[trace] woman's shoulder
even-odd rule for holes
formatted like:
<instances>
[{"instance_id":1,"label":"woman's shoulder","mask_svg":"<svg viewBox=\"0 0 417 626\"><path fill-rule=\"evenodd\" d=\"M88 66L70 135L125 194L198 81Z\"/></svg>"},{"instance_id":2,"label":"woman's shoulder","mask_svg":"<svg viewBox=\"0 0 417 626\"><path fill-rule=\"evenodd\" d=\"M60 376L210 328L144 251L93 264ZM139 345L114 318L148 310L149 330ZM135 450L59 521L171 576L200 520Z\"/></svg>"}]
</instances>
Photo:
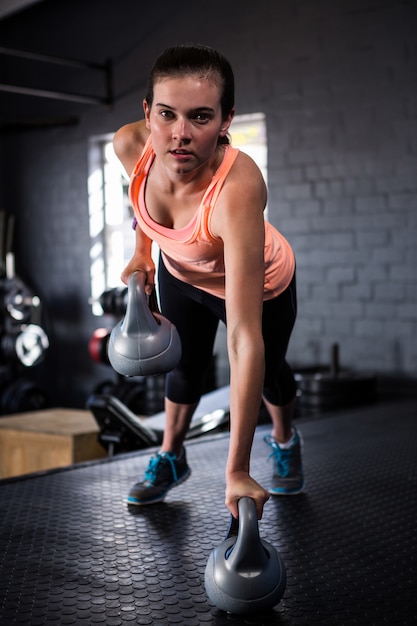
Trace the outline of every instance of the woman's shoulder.
<instances>
[{"instance_id":1,"label":"woman's shoulder","mask_svg":"<svg viewBox=\"0 0 417 626\"><path fill-rule=\"evenodd\" d=\"M143 119L123 126L115 133L113 140L114 151L130 176L136 164L139 159L148 138L150 134Z\"/></svg>"},{"instance_id":2,"label":"woman's shoulder","mask_svg":"<svg viewBox=\"0 0 417 626\"><path fill-rule=\"evenodd\" d=\"M232 170L235 175L250 174L253 176L257 177L258 175L262 176L260 169L256 163L253 158L243 151L229 146L229 151L232 152L235 158L234 159Z\"/></svg>"},{"instance_id":3,"label":"woman's shoulder","mask_svg":"<svg viewBox=\"0 0 417 626\"><path fill-rule=\"evenodd\" d=\"M266 187L264 179L261 170L252 157L251 157L243 151L239 150L229 174L228 178L231 186L237 185L242 190L250 188L264 191Z\"/></svg>"},{"instance_id":4,"label":"woman's shoulder","mask_svg":"<svg viewBox=\"0 0 417 626\"><path fill-rule=\"evenodd\" d=\"M227 175L219 193L215 208L213 212L212 228L215 235L221 237L225 226L235 228L235 217L247 211L248 215L264 211L267 200L267 188L262 174L260 169L252 158L244 152L239 151L230 170Z\"/></svg>"}]
</instances>

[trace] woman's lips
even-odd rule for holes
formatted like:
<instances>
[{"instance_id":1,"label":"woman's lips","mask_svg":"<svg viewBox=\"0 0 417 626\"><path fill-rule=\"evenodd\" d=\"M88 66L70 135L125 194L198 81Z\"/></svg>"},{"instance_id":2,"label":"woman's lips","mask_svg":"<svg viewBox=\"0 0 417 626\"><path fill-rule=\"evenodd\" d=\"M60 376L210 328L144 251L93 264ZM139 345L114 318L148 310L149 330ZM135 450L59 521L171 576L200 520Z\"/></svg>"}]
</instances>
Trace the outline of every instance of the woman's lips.
<instances>
[{"instance_id":1,"label":"woman's lips","mask_svg":"<svg viewBox=\"0 0 417 626\"><path fill-rule=\"evenodd\" d=\"M190 158L192 155L192 153L188 151L182 150L173 150L172 149L171 154L175 159L180 160L184 160Z\"/></svg>"}]
</instances>

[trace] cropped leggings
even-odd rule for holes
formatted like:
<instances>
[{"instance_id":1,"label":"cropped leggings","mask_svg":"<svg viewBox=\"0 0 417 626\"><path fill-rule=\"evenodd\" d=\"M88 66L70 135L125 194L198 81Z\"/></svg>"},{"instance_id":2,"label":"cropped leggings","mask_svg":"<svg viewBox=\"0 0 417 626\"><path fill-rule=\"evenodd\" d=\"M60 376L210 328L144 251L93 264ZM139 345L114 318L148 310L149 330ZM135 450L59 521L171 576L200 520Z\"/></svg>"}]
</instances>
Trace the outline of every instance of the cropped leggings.
<instances>
[{"instance_id":1,"label":"cropped leggings","mask_svg":"<svg viewBox=\"0 0 417 626\"><path fill-rule=\"evenodd\" d=\"M226 318L225 301L177 279L169 273L160 257L158 273L159 298L162 312L176 327L180 335L182 346L182 355L179 365L166 376L166 397L173 402L183 404L193 404L199 400L203 391L205 376L211 362L218 324L220 320L227 325ZM279 406L287 405L296 395L296 385L293 373L285 358L297 311L296 288L295 274L290 284L284 292L272 300L265 301L263 306L262 329L265 347L265 374L263 394L270 403Z\"/></svg>"}]
</instances>

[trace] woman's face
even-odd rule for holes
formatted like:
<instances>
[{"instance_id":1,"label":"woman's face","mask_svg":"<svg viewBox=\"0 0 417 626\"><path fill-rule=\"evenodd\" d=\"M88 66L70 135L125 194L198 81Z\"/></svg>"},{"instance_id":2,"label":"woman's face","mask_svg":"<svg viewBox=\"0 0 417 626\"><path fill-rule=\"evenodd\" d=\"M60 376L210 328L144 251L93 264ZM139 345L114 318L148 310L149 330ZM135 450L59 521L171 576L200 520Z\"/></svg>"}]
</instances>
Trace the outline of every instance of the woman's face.
<instances>
[{"instance_id":1,"label":"woman's face","mask_svg":"<svg viewBox=\"0 0 417 626\"><path fill-rule=\"evenodd\" d=\"M144 101L144 109L147 126L152 134L152 144L156 155L171 173L182 175L193 172L211 161L215 157L219 136L226 135L234 114L223 120L220 102L221 94L220 82L209 78L203 78L197 75L188 75L183 77L159 79L154 85L152 107Z\"/></svg>"}]
</instances>

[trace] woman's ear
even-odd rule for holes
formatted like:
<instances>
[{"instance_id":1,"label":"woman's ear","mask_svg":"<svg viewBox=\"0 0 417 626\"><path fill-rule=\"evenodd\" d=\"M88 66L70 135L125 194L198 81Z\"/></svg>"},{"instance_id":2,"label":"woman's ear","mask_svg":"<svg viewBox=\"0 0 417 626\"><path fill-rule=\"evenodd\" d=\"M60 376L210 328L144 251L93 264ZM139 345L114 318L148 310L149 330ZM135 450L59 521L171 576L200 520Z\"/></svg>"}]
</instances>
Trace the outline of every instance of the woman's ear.
<instances>
[{"instance_id":1,"label":"woman's ear","mask_svg":"<svg viewBox=\"0 0 417 626\"><path fill-rule=\"evenodd\" d=\"M145 117L146 127L149 131L150 129L150 108L145 98L143 101L143 108Z\"/></svg>"},{"instance_id":2,"label":"woman's ear","mask_svg":"<svg viewBox=\"0 0 417 626\"><path fill-rule=\"evenodd\" d=\"M235 114L235 109L232 109L232 110L229 114L225 120L223 120L221 127L220 136L226 136L228 133Z\"/></svg>"}]
</instances>

